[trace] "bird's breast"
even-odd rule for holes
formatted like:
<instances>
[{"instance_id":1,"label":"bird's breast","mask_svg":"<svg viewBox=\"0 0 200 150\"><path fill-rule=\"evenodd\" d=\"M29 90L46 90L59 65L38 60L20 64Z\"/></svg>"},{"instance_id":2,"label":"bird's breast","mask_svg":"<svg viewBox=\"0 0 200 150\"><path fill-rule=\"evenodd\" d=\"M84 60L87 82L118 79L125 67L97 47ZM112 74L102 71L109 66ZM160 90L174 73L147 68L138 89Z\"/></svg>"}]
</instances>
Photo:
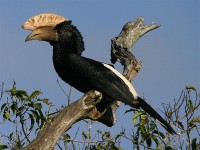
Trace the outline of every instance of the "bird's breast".
<instances>
[{"instance_id":1,"label":"bird's breast","mask_svg":"<svg viewBox=\"0 0 200 150\"><path fill-rule=\"evenodd\" d=\"M83 78L82 78L81 74L84 72L80 69L82 68L77 68L77 63L82 63L77 60L71 55L62 55L66 57L63 58L62 56L56 57L56 55L53 56L53 61L54 67L57 73L61 79L78 90L84 93L85 93L93 89L94 89L93 85L89 84L91 83L89 82Z\"/></svg>"}]
</instances>

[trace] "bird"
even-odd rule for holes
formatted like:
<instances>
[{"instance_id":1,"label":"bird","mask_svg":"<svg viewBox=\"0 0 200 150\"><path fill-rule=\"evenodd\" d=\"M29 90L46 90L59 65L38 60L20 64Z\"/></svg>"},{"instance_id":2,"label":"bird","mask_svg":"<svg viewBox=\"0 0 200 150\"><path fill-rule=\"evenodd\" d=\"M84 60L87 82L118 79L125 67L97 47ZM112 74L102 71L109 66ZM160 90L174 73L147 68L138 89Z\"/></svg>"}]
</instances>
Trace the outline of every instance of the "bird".
<instances>
[{"instance_id":1,"label":"bird","mask_svg":"<svg viewBox=\"0 0 200 150\"><path fill-rule=\"evenodd\" d=\"M53 62L55 70L60 78L67 83L79 91L85 93L89 92L91 90L96 90L102 93L107 101L111 100L119 100L124 103L134 108L141 108L148 114L155 119L159 121L162 126L171 134L177 134L167 121L160 116L144 99L140 97L131 83L119 72L110 65L105 63L99 62L95 60L82 56L82 53L85 49L83 38L81 33L76 26L72 24L72 21L66 18L56 14L50 13L42 13L34 16L28 19L22 26L23 29L29 30L33 31L27 36L26 41L36 40L49 42L49 44L53 46Z\"/></svg>"}]
</instances>

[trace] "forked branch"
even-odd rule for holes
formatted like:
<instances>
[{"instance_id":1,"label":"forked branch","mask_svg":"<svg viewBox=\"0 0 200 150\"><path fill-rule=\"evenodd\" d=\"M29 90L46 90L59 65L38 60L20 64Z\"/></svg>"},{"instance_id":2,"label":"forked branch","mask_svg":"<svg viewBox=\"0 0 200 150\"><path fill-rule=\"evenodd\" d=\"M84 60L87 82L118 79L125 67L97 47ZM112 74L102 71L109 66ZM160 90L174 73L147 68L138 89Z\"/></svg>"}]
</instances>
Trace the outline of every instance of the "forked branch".
<instances>
[{"instance_id":1,"label":"forked branch","mask_svg":"<svg viewBox=\"0 0 200 150\"><path fill-rule=\"evenodd\" d=\"M143 24L144 18L140 17L134 21L130 21L125 24L122 29L119 35L111 40L111 62L114 63L117 61L121 63L124 68L123 74L130 82L136 77L142 66L142 62L137 59L133 54L132 51L131 53L132 48L138 39L148 32L157 28L161 26L154 23L149 24L151 25L147 25ZM97 121L99 121L107 125L112 126L116 121L117 120L115 114L116 109L120 106L120 101L115 101L111 107L108 107L106 113Z\"/></svg>"}]
</instances>

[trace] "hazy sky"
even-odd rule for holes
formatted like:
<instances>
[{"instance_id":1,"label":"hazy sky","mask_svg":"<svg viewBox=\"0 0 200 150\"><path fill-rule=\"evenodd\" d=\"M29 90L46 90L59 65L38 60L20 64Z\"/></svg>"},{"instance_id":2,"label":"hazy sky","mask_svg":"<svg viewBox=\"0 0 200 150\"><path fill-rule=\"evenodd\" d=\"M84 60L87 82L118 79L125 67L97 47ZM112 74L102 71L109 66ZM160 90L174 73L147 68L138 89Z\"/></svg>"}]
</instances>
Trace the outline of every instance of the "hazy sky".
<instances>
[{"instance_id":1,"label":"hazy sky","mask_svg":"<svg viewBox=\"0 0 200 150\"><path fill-rule=\"evenodd\" d=\"M0 0L0 82L5 82L5 89L12 86L13 80L17 82L17 87L28 91L39 90L43 91L42 97L46 97L52 100L59 107L66 104L65 96L58 86L57 79L60 81L64 89L69 90L69 86L62 82L54 70L52 60L52 48L48 43L35 41L24 43L26 36L31 32L21 29L21 25L30 17L37 14L49 12L59 14L71 20L74 25L76 25L83 35L86 47L86 49L83 55L90 58L104 62L110 63L110 39L118 35L122 27L127 21L134 20L140 16L144 17L146 25L156 21L161 27L148 33L137 42L133 49L137 58L143 62L143 66L137 77L134 81L134 86L138 93L143 97L156 109L161 108L161 103L173 102L173 98L178 99L181 91L187 85L194 85L199 92L200 86L200 17L199 13L200 4L199 0L154 0L150 1L146 0L140 0L136 1L130 0L83 0L85 1L77 0L72 1L67 0L63 1L59 0L55 1L44 0L39 2L34 0L6 1ZM111 130L114 132L121 130L121 126L131 131L132 125L132 114L124 116L124 112L130 107L122 105L117 113L118 121L114 127L109 128L99 123L93 125L94 129ZM83 94L73 89L71 97L72 101L77 99ZM118 62L115 68L122 70ZM80 124L75 126L76 130ZM131 144L126 147L132 146Z\"/></svg>"}]
</instances>

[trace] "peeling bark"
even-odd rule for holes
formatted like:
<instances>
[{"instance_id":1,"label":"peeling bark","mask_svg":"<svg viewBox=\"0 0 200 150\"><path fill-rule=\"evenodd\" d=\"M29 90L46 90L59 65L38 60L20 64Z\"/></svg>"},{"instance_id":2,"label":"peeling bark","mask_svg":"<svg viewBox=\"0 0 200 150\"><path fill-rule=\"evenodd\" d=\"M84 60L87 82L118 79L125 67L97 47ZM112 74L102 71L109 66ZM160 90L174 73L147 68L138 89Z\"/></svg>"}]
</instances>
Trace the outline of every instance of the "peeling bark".
<instances>
[{"instance_id":1,"label":"peeling bark","mask_svg":"<svg viewBox=\"0 0 200 150\"><path fill-rule=\"evenodd\" d=\"M161 26L154 23L149 24L151 25L147 25L143 24L144 18L140 17L139 17L134 21L130 21L126 23L123 27L121 32L120 33L117 37L111 39L111 62L116 64L116 60L120 62L124 68L123 74L130 82L136 77L142 66L142 62L137 59L131 52L131 50L134 45L138 39L148 32L157 28ZM106 109L110 111L106 111L104 115L100 118L97 120L107 125L109 122L109 126L110 126L114 125L117 119L115 113L121 102L119 101L115 101L111 106Z\"/></svg>"}]
</instances>

